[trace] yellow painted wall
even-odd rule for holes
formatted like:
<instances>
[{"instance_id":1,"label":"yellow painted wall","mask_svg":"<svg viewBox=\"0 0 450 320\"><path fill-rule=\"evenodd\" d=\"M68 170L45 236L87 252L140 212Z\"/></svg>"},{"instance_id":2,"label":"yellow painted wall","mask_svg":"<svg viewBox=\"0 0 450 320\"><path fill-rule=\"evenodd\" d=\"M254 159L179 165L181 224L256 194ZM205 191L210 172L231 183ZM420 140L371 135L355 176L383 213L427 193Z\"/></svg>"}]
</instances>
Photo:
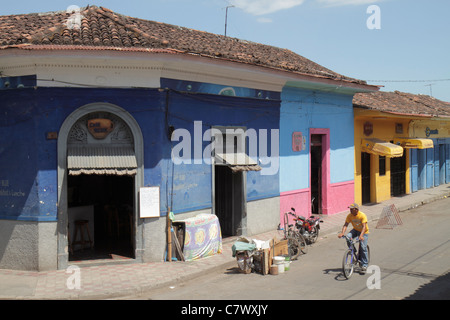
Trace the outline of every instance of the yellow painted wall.
<instances>
[{"instance_id":1,"label":"yellow painted wall","mask_svg":"<svg viewBox=\"0 0 450 320\"><path fill-rule=\"evenodd\" d=\"M446 118L437 118L433 119L422 120L424 119L416 120L412 120L409 125L409 132L411 137L424 138L448 138L450 135L450 119ZM431 130L427 136L427 128Z\"/></svg>"},{"instance_id":2,"label":"yellow painted wall","mask_svg":"<svg viewBox=\"0 0 450 320\"><path fill-rule=\"evenodd\" d=\"M367 138L377 138L388 142L392 141L395 137L409 137L409 124L411 120L410 118L381 113L368 110L354 108L355 115L354 119L355 139L355 200L358 204L362 204L361 171L361 147L362 139ZM371 202L378 203L387 200L391 198L390 160L386 157L386 173L383 177L379 175L379 157L376 155L371 155L370 160L370 165L371 171L370 175L371 189ZM406 193L410 193L409 149L406 149L406 160L405 189ZM373 133L370 135L364 135L364 123L371 122L373 126ZM401 124L403 129L403 133L396 133L396 124Z\"/></svg>"}]
</instances>

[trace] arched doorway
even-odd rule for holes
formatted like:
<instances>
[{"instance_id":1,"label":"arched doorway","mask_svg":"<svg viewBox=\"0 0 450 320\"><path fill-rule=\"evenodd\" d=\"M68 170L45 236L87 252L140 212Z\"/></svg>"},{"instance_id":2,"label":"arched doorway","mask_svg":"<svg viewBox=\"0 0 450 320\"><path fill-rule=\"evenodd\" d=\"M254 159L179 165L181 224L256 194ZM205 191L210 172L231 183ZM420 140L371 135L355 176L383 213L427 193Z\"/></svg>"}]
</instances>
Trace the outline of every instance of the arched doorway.
<instances>
[{"instance_id":1,"label":"arched doorway","mask_svg":"<svg viewBox=\"0 0 450 320\"><path fill-rule=\"evenodd\" d=\"M64 269L72 261L81 261L89 259L111 261L115 258L127 258L132 261L142 261L142 226L138 218L138 189L143 186L143 140L141 131L135 119L124 109L110 104L94 103L79 108L66 119L60 130L58 140L58 269ZM75 230L75 221L87 220L93 243L93 249L73 245Z\"/></svg>"}]
</instances>

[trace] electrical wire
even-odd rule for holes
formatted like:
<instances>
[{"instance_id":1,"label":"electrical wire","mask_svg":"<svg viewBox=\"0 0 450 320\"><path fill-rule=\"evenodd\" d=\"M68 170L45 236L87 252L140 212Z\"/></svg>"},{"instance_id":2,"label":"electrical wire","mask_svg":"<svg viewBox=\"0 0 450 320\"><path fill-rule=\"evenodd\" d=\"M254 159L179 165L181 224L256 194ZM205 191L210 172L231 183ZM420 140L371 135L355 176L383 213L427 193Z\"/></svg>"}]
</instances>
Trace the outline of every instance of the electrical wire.
<instances>
[{"instance_id":1,"label":"electrical wire","mask_svg":"<svg viewBox=\"0 0 450 320\"><path fill-rule=\"evenodd\" d=\"M450 81L450 79L432 79L430 80L364 80L367 82L403 82L407 83L422 82L441 82Z\"/></svg>"}]
</instances>

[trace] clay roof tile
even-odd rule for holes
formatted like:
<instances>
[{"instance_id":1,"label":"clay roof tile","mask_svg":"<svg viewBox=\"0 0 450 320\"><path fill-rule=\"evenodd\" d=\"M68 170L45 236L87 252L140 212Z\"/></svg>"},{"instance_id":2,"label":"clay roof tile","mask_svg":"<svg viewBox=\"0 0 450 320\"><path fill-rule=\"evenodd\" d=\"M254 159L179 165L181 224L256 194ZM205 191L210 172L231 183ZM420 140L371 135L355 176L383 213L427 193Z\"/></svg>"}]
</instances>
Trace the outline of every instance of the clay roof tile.
<instances>
[{"instance_id":1,"label":"clay roof tile","mask_svg":"<svg viewBox=\"0 0 450 320\"><path fill-rule=\"evenodd\" d=\"M0 16L0 45L4 46L25 43L39 45L53 44L63 48L75 45L81 48L95 46L102 47L132 48L165 49L215 58L226 59L233 61L319 77L364 84L364 81L343 76L324 67L289 50L187 28L121 15L103 7L90 6L82 9L78 20L70 13L64 11L38 14L37 13L18 15ZM71 26L67 23L69 19L77 24Z\"/></svg>"}]
</instances>

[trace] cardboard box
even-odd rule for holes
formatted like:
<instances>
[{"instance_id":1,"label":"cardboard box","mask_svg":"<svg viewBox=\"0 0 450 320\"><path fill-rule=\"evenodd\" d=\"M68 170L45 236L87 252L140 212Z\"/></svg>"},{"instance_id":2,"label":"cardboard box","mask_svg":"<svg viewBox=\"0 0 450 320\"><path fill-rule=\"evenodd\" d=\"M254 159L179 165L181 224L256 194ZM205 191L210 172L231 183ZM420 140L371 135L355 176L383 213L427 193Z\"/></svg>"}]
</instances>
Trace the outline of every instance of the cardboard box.
<instances>
[{"instance_id":1,"label":"cardboard box","mask_svg":"<svg viewBox=\"0 0 450 320\"><path fill-rule=\"evenodd\" d=\"M275 243L274 245L273 256L277 256L288 255L288 240L282 240L280 241Z\"/></svg>"}]
</instances>

